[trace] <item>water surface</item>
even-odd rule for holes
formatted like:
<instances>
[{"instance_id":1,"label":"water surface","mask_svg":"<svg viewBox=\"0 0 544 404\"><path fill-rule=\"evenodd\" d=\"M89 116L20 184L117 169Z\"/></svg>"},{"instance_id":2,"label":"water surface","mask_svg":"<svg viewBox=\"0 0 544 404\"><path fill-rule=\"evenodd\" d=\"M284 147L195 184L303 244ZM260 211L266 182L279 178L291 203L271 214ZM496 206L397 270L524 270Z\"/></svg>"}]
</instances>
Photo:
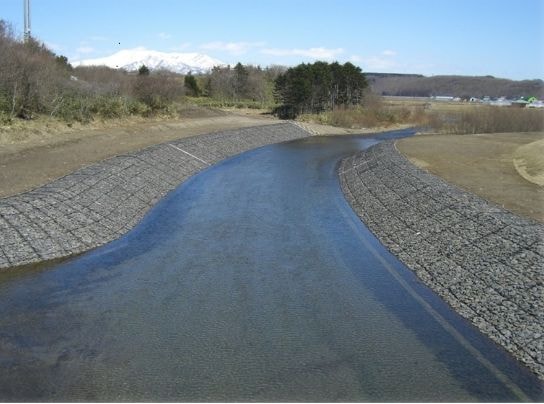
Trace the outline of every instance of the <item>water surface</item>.
<instances>
[{"instance_id":1,"label":"water surface","mask_svg":"<svg viewBox=\"0 0 544 404\"><path fill-rule=\"evenodd\" d=\"M380 245L354 214L341 193L335 169L339 159L386 138L411 134L407 130L377 137L316 137L262 148L234 157L190 179L158 204L133 231L118 240L60 265L0 278L0 400L167 401L288 401L512 401L543 398L541 382L457 316Z\"/></svg>"}]
</instances>

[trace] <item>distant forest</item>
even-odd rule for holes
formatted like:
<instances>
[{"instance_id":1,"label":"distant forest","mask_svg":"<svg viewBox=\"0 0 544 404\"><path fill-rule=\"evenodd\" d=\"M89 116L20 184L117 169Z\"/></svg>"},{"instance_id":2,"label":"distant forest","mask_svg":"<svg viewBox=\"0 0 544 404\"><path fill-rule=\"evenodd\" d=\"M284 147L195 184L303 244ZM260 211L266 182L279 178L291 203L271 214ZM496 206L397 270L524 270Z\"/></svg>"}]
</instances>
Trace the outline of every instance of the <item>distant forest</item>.
<instances>
[{"instance_id":1,"label":"distant forest","mask_svg":"<svg viewBox=\"0 0 544 404\"><path fill-rule=\"evenodd\" d=\"M401 96L419 96L424 97L441 95L459 97L467 99L471 97L481 98L487 96L495 98L503 96L512 99L524 96L534 96L540 99L544 99L544 81L538 79L517 81L489 76L458 76L450 75L426 77L421 75L376 73L365 73L366 78L373 92L380 95Z\"/></svg>"}]
</instances>

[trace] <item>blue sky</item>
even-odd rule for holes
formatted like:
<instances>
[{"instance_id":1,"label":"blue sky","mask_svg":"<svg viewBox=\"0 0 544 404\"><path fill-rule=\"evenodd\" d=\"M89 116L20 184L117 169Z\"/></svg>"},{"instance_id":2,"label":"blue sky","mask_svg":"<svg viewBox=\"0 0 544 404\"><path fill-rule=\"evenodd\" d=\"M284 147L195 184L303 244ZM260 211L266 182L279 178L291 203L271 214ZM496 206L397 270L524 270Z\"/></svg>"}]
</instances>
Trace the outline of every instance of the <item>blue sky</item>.
<instances>
[{"instance_id":1,"label":"blue sky","mask_svg":"<svg viewBox=\"0 0 544 404\"><path fill-rule=\"evenodd\" d=\"M194 52L204 53L227 63L277 64L290 65L317 60L351 61L369 72L396 72L400 73L482 75L520 79L544 78L544 0L538 0L395 0L357 1L343 0L325 1L243 0L215 1L208 0L188 1L162 0L31 0L33 36L43 41L57 53L66 55L71 61L107 56L121 49L140 47L161 51ZM23 0L0 0L0 18L12 23L18 34L23 30Z\"/></svg>"}]
</instances>

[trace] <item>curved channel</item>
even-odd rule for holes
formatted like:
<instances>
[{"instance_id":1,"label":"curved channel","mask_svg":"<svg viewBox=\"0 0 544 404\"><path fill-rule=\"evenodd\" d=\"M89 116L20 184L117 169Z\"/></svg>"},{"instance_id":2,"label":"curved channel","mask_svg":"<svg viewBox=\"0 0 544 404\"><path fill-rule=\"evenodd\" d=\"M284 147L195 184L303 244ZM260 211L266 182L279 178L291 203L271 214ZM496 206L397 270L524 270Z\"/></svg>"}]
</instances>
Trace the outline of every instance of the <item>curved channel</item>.
<instances>
[{"instance_id":1,"label":"curved channel","mask_svg":"<svg viewBox=\"0 0 544 404\"><path fill-rule=\"evenodd\" d=\"M256 149L220 163L195 176L167 196L127 235L89 253L52 267L0 278L0 398L4 401L166 401L501 401L542 400L543 385L538 379L453 312L433 293L425 287L373 237L352 211L342 195L335 170L339 160L385 138L408 136L409 130L373 137L315 137Z\"/></svg>"}]
</instances>

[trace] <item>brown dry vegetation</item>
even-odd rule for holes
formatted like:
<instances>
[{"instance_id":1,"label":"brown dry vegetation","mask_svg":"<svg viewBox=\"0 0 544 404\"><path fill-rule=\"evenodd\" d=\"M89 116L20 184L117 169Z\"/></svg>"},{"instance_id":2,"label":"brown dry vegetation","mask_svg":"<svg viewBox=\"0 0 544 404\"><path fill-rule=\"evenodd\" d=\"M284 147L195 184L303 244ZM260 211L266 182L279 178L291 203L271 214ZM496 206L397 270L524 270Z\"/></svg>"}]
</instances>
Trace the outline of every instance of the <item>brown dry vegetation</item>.
<instances>
[{"instance_id":1,"label":"brown dry vegetation","mask_svg":"<svg viewBox=\"0 0 544 404\"><path fill-rule=\"evenodd\" d=\"M384 127L399 125L399 124L420 126L425 120L425 114L424 107L419 105L389 105L385 103L382 98L372 93L368 92L364 96L362 105L351 107L338 107L332 110L317 114L304 114L299 119L303 121L348 128L361 128Z\"/></svg>"},{"instance_id":2,"label":"brown dry vegetation","mask_svg":"<svg viewBox=\"0 0 544 404\"><path fill-rule=\"evenodd\" d=\"M531 132L544 130L544 111L541 109L533 109L505 107L485 106L456 111L454 110L446 112L432 111L428 113L428 125L436 132L451 134L501 133L506 132Z\"/></svg>"},{"instance_id":3,"label":"brown dry vegetation","mask_svg":"<svg viewBox=\"0 0 544 404\"><path fill-rule=\"evenodd\" d=\"M408 99L400 100L393 100L381 97L374 94L367 94L361 106L350 108L339 108L319 114L307 114L300 117L301 120L348 128L362 128L395 126L400 124L420 127L429 132L449 134L500 133L509 132L532 132L544 130L544 110L538 109L493 106L468 103L432 102Z\"/></svg>"},{"instance_id":4,"label":"brown dry vegetation","mask_svg":"<svg viewBox=\"0 0 544 404\"><path fill-rule=\"evenodd\" d=\"M25 42L18 40L8 23L0 20L0 99L0 123L9 124L16 118L31 119L38 115L46 115L68 122L88 122L97 117L101 119L118 118L133 115L148 116L156 114L175 114L175 101L181 101L184 94L182 76L167 72L157 72L148 76L132 74L125 71L101 67L81 67L74 70L65 57L56 55L41 43L32 38Z\"/></svg>"}]
</instances>

